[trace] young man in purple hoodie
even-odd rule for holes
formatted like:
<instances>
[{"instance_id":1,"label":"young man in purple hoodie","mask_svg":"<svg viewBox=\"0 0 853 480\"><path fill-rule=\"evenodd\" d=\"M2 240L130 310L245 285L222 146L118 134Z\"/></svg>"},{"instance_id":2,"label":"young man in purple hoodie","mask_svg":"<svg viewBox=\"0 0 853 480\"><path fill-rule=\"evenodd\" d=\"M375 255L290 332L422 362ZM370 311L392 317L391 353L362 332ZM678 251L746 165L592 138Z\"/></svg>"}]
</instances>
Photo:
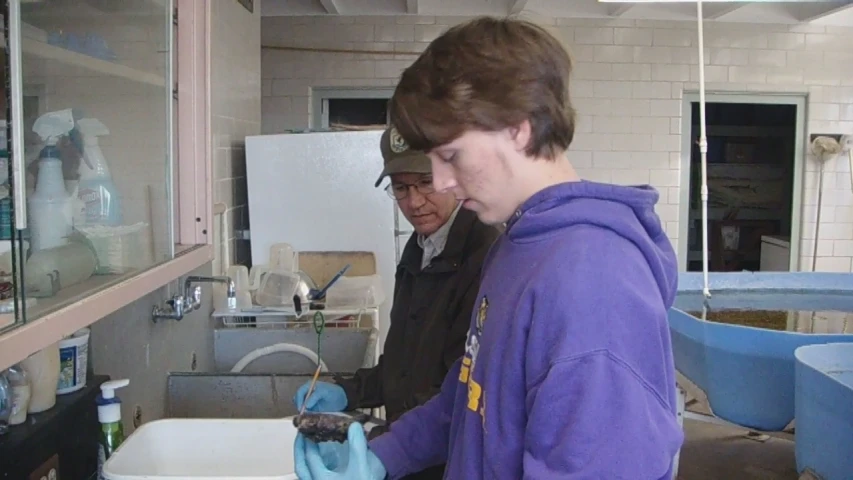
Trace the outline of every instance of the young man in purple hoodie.
<instances>
[{"instance_id":1,"label":"young man in purple hoodie","mask_svg":"<svg viewBox=\"0 0 853 480\"><path fill-rule=\"evenodd\" d=\"M391 102L391 120L411 147L430 154L435 188L452 192L485 223L507 225L487 257L463 358L450 371L438 396L399 418L386 433L367 443L359 425L351 427L347 444L314 444L300 436L295 443L296 470L301 479L396 479L429 466L446 462L445 478L455 480L497 479L670 480L673 460L684 439L676 419L676 384L667 317L677 286L676 258L654 209L659 194L650 186L628 187L582 181L565 156L574 135L575 117L569 97L570 58L559 42L542 28L519 20L482 18L454 27L435 40L402 76Z\"/></svg>"}]
</instances>

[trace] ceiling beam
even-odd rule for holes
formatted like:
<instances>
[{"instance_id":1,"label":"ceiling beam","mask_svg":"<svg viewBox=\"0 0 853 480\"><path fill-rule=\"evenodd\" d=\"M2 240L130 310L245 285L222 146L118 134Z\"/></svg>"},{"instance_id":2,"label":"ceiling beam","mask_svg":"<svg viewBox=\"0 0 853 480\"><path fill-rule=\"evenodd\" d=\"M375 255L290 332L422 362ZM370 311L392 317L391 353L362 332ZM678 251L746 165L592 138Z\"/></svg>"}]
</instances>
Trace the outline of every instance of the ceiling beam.
<instances>
[{"instance_id":1,"label":"ceiling beam","mask_svg":"<svg viewBox=\"0 0 853 480\"><path fill-rule=\"evenodd\" d=\"M703 18L711 20L715 20L732 13L748 5L747 3L742 3L722 4L714 5L706 3L703 3Z\"/></svg>"},{"instance_id":2,"label":"ceiling beam","mask_svg":"<svg viewBox=\"0 0 853 480\"><path fill-rule=\"evenodd\" d=\"M509 15L519 15L526 7L529 0L511 0L510 2Z\"/></svg>"},{"instance_id":3,"label":"ceiling beam","mask_svg":"<svg viewBox=\"0 0 853 480\"><path fill-rule=\"evenodd\" d=\"M419 14L419 0L406 0L406 12L409 14Z\"/></svg>"},{"instance_id":4,"label":"ceiling beam","mask_svg":"<svg viewBox=\"0 0 853 480\"><path fill-rule=\"evenodd\" d=\"M840 1L829 4L812 3L796 4L789 7L793 15L798 21L806 23L821 19L834 14L853 8L853 0Z\"/></svg>"},{"instance_id":5,"label":"ceiling beam","mask_svg":"<svg viewBox=\"0 0 853 480\"><path fill-rule=\"evenodd\" d=\"M320 0L321 5L325 9L327 13L332 14L336 14L334 15L340 14L340 10L338 6L334 0Z\"/></svg>"},{"instance_id":6,"label":"ceiling beam","mask_svg":"<svg viewBox=\"0 0 853 480\"><path fill-rule=\"evenodd\" d=\"M612 17L619 17L623 15L635 5L635 4L625 3L623 4L616 4L608 6L608 15Z\"/></svg>"}]
</instances>

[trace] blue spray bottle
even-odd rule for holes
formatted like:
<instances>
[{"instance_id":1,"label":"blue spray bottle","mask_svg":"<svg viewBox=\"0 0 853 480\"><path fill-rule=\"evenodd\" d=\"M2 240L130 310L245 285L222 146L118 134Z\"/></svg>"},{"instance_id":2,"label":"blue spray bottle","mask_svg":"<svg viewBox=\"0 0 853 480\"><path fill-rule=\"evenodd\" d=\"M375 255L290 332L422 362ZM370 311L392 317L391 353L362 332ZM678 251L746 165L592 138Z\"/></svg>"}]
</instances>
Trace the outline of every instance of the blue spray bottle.
<instances>
[{"instance_id":1,"label":"blue spray bottle","mask_svg":"<svg viewBox=\"0 0 853 480\"><path fill-rule=\"evenodd\" d=\"M121 204L116 187L111 177L107 163L99 146L98 137L110 133L105 125L96 119L92 118L83 118L77 122L77 129L83 138L83 158L79 169L80 177L76 195L82 204L82 225L100 225L114 226L122 224Z\"/></svg>"}]
</instances>

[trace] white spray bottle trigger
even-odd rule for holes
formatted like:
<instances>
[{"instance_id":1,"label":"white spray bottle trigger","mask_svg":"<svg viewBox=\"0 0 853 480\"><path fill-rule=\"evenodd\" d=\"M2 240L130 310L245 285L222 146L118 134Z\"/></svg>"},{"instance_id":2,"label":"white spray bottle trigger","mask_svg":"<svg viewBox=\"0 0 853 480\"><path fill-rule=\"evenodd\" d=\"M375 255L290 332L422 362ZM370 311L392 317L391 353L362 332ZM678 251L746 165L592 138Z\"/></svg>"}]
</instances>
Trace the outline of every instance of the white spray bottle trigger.
<instances>
[{"instance_id":1,"label":"white spray bottle trigger","mask_svg":"<svg viewBox=\"0 0 853 480\"><path fill-rule=\"evenodd\" d=\"M115 390L123 387L129 385L129 379L121 379L119 380L107 381L103 383L100 387L102 393L101 394L103 399L111 399L115 397Z\"/></svg>"},{"instance_id":2,"label":"white spray bottle trigger","mask_svg":"<svg viewBox=\"0 0 853 480\"><path fill-rule=\"evenodd\" d=\"M97 144L97 137L110 134L110 132L104 124L95 118L84 118L77 121L77 128L84 137L84 141L93 144Z\"/></svg>"},{"instance_id":3,"label":"white spray bottle trigger","mask_svg":"<svg viewBox=\"0 0 853 480\"><path fill-rule=\"evenodd\" d=\"M74 119L71 109L66 109L44 114L35 120L33 127L33 131L48 145L56 145L60 137L69 133L74 127Z\"/></svg>"}]
</instances>

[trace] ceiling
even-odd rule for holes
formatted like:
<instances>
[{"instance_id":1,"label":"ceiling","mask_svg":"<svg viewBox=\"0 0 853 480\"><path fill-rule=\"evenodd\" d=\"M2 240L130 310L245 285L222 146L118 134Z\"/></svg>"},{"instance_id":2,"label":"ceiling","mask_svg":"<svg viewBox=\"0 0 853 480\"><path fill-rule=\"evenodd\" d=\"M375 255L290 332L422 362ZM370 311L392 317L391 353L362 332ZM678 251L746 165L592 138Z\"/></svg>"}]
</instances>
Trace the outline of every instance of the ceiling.
<instances>
[{"instance_id":1,"label":"ceiling","mask_svg":"<svg viewBox=\"0 0 853 480\"><path fill-rule=\"evenodd\" d=\"M693 20L696 16L696 2L670 3L602 3L597 0L261 0L261 11L263 16L336 15L395 15L412 14L446 16L530 14L548 17L573 18L614 18L660 20ZM783 1L723 2L706 0L703 4L704 16L707 20L715 21L755 23L781 23L786 24L809 23L842 26L853 26L853 0L813 1Z\"/></svg>"}]
</instances>

